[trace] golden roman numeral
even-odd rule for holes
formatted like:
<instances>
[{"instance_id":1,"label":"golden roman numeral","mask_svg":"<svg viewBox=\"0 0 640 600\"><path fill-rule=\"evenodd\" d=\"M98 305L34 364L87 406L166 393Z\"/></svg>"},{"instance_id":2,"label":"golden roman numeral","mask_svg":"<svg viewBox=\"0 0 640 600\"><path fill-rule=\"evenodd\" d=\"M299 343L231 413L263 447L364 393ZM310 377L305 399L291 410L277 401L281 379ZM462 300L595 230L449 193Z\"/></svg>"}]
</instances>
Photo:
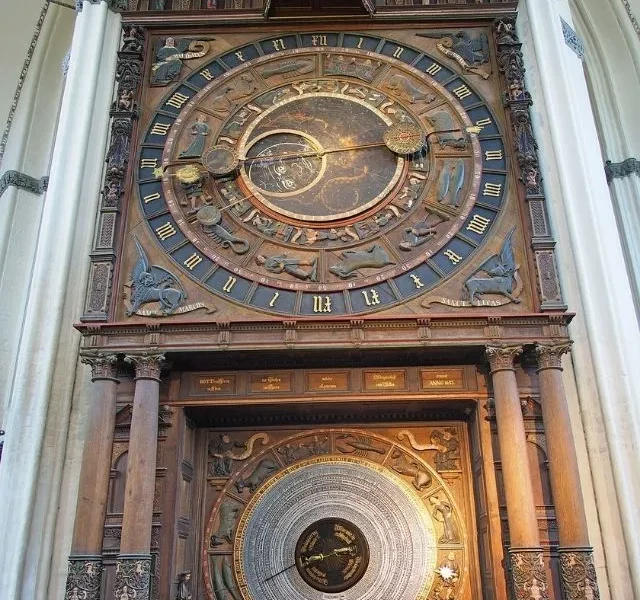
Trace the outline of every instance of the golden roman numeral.
<instances>
[{"instance_id":1,"label":"golden roman numeral","mask_svg":"<svg viewBox=\"0 0 640 600\"><path fill-rule=\"evenodd\" d=\"M404 51L404 48L398 46L392 56L395 58L400 58Z\"/></svg>"},{"instance_id":2,"label":"golden roman numeral","mask_svg":"<svg viewBox=\"0 0 640 600\"><path fill-rule=\"evenodd\" d=\"M230 276L225 284L222 289L225 293L230 293L237 282L237 278L232 276Z\"/></svg>"},{"instance_id":3,"label":"golden roman numeral","mask_svg":"<svg viewBox=\"0 0 640 600\"><path fill-rule=\"evenodd\" d=\"M312 45L315 46L327 46L328 44L327 36L325 35L313 35L312 38Z\"/></svg>"},{"instance_id":4,"label":"golden roman numeral","mask_svg":"<svg viewBox=\"0 0 640 600\"><path fill-rule=\"evenodd\" d=\"M212 81L215 77L210 71L209 69L205 69L199 73L202 77L208 81Z\"/></svg>"},{"instance_id":5,"label":"golden roman numeral","mask_svg":"<svg viewBox=\"0 0 640 600\"><path fill-rule=\"evenodd\" d=\"M246 60L244 57L242 52L240 51L239 51L235 53L235 54L238 60L242 62L246 62Z\"/></svg>"},{"instance_id":6,"label":"golden roman numeral","mask_svg":"<svg viewBox=\"0 0 640 600\"><path fill-rule=\"evenodd\" d=\"M490 118L487 118L479 120L474 124L481 129L483 129L488 126L492 124L492 120Z\"/></svg>"},{"instance_id":7,"label":"golden roman numeral","mask_svg":"<svg viewBox=\"0 0 640 600\"><path fill-rule=\"evenodd\" d=\"M463 257L458 255L454 251L450 250L448 250L444 252L444 256L445 256L455 265L459 264L463 259Z\"/></svg>"},{"instance_id":8,"label":"golden roman numeral","mask_svg":"<svg viewBox=\"0 0 640 600\"><path fill-rule=\"evenodd\" d=\"M502 160L504 155L502 150L493 150L491 151L486 151L485 154L486 161Z\"/></svg>"},{"instance_id":9,"label":"golden roman numeral","mask_svg":"<svg viewBox=\"0 0 640 600\"><path fill-rule=\"evenodd\" d=\"M280 296L280 294L279 292L275 292L273 297L269 304L270 307L275 307L276 304Z\"/></svg>"},{"instance_id":10,"label":"golden roman numeral","mask_svg":"<svg viewBox=\"0 0 640 600\"><path fill-rule=\"evenodd\" d=\"M321 296L314 296L314 305L313 309L314 313L332 313L332 305L331 298L328 296L325 297Z\"/></svg>"},{"instance_id":11,"label":"golden roman numeral","mask_svg":"<svg viewBox=\"0 0 640 600\"><path fill-rule=\"evenodd\" d=\"M183 264L191 271L203 261L203 259L199 254L195 253L185 260Z\"/></svg>"},{"instance_id":12,"label":"golden roman numeral","mask_svg":"<svg viewBox=\"0 0 640 600\"><path fill-rule=\"evenodd\" d=\"M156 123L152 129L150 133L152 135L165 136L168 132L171 127L171 124L157 123Z\"/></svg>"},{"instance_id":13,"label":"golden roman numeral","mask_svg":"<svg viewBox=\"0 0 640 600\"><path fill-rule=\"evenodd\" d=\"M158 166L158 159L156 158L152 159L146 158L142 158L140 164L140 168L142 169L147 168L152 169L156 169Z\"/></svg>"},{"instance_id":14,"label":"golden roman numeral","mask_svg":"<svg viewBox=\"0 0 640 600\"><path fill-rule=\"evenodd\" d=\"M410 276L412 280L415 285L416 289L420 289L424 287L424 285L420 278L414 274Z\"/></svg>"},{"instance_id":15,"label":"golden roman numeral","mask_svg":"<svg viewBox=\"0 0 640 600\"><path fill-rule=\"evenodd\" d=\"M473 217L466 229L470 231L474 232L480 235L484 234L488 226L491 222L491 220L477 214L473 216Z\"/></svg>"},{"instance_id":16,"label":"golden roman numeral","mask_svg":"<svg viewBox=\"0 0 640 600\"><path fill-rule=\"evenodd\" d=\"M366 290L361 292L363 295L367 306L379 305L381 302L379 294L375 289L367 291Z\"/></svg>"},{"instance_id":17,"label":"golden roman numeral","mask_svg":"<svg viewBox=\"0 0 640 600\"><path fill-rule=\"evenodd\" d=\"M356 47L359 49L361 49L364 41L364 38L360 36L358 45Z\"/></svg>"},{"instance_id":18,"label":"golden roman numeral","mask_svg":"<svg viewBox=\"0 0 640 600\"><path fill-rule=\"evenodd\" d=\"M472 95L472 93L470 89L465 85L458 86L460 87L454 89L453 92L460 100L464 99Z\"/></svg>"},{"instance_id":19,"label":"golden roman numeral","mask_svg":"<svg viewBox=\"0 0 640 600\"><path fill-rule=\"evenodd\" d=\"M190 97L178 92L176 92L165 104L176 108L181 109L184 104L189 100Z\"/></svg>"},{"instance_id":20,"label":"golden roman numeral","mask_svg":"<svg viewBox=\"0 0 640 600\"><path fill-rule=\"evenodd\" d=\"M287 48L283 39L279 38L280 39L273 40L272 43L273 46L276 51L284 50Z\"/></svg>"},{"instance_id":21,"label":"golden roman numeral","mask_svg":"<svg viewBox=\"0 0 640 600\"><path fill-rule=\"evenodd\" d=\"M171 222L167 222L167 223L160 227L155 230L159 238L163 241L177 234L176 230Z\"/></svg>"},{"instance_id":22,"label":"golden roman numeral","mask_svg":"<svg viewBox=\"0 0 640 600\"><path fill-rule=\"evenodd\" d=\"M428 75L434 76L439 73L442 69L442 67L436 63L432 63L430 67L425 71Z\"/></svg>"},{"instance_id":23,"label":"golden roman numeral","mask_svg":"<svg viewBox=\"0 0 640 600\"><path fill-rule=\"evenodd\" d=\"M147 204L153 201L157 200L161 198L161 194L159 193L155 193L144 197L143 200L145 204Z\"/></svg>"},{"instance_id":24,"label":"golden roman numeral","mask_svg":"<svg viewBox=\"0 0 640 600\"><path fill-rule=\"evenodd\" d=\"M503 188L502 184L489 183L485 183L483 192L483 196L500 197Z\"/></svg>"}]
</instances>

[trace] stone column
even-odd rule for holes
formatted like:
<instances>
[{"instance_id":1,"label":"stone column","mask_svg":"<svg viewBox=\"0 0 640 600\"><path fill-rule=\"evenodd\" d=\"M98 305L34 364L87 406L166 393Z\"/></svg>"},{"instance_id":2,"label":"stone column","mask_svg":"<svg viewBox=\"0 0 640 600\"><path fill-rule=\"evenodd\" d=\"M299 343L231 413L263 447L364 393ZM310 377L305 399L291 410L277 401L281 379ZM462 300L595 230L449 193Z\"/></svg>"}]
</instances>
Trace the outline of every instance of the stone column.
<instances>
[{"instance_id":1,"label":"stone column","mask_svg":"<svg viewBox=\"0 0 640 600\"><path fill-rule=\"evenodd\" d=\"M91 366L95 392L89 412L80 479L78 500L65 596L66 600L80 597L86 600L100 600L100 592L102 576L102 549L111 464L111 459L116 411L117 369L117 356L100 354L83 356L82 362Z\"/></svg>"},{"instance_id":2,"label":"stone column","mask_svg":"<svg viewBox=\"0 0 640 600\"><path fill-rule=\"evenodd\" d=\"M572 437L572 430L569 411L562 378L562 355L570 350L571 344L538 345L536 351L538 358L538 368L542 408L548 451L551 484L553 493L560 547L560 559L563 594L564 600L590 600L599 598L592 548L590 547L586 515L582 496L578 460Z\"/></svg>"},{"instance_id":3,"label":"stone column","mask_svg":"<svg viewBox=\"0 0 640 600\"><path fill-rule=\"evenodd\" d=\"M521 403L514 368L514 360L523 350L522 346L506 347L489 346L486 350L491 369L503 480L506 499L510 539L509 553L510 571L515 597L519 600L544 600L548 599L545 567L539 536L537 517L527 452L527 444Z\"/></svg>"},{"instance_id":4,"label":"stone column","mask_svg":"<svg viewBox=\"0 0 640 600\"><path fill-rule=\"evenodd\" d=\"M134 366L136 382L130 433L129 450L123 521L120 548L116 569L115 594L116 600L127 598L139 600L150 600L151 568L151 539L155 489L159 404L159 388L161 371L164 361L164 356L160 354L127 355L124 360Z\"/></svg>"}]
</instances>

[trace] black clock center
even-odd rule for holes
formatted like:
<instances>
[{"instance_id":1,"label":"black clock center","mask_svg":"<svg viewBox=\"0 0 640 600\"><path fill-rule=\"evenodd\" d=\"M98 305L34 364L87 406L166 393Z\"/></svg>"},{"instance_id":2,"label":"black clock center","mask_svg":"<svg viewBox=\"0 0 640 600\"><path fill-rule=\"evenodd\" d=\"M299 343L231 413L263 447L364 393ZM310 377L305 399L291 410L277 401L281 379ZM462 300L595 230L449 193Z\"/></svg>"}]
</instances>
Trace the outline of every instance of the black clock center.
<instances>
[{"instance_id":1,"label":"black clock center","mask_svg":"<svg viewBox=\"0 0 640 600\"><path fill-rule=\"evenodd\" d=\"M369 562L369 549L367 541L360 529L351 522L336 518L330 518L317 521L307 528L300 537L296 546L295 555L297 570L306 583L320 592L337 593L351 588L365 575Z\"/></svg>"}]
</instances>

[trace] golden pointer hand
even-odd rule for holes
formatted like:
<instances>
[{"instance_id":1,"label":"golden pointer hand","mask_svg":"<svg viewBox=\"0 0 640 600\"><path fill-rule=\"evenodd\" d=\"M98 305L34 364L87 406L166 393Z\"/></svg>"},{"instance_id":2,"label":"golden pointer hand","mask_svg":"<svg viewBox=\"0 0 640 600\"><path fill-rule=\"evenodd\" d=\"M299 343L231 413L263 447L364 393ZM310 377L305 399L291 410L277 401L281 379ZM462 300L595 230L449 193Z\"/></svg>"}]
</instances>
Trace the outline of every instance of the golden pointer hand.
<instances>
[{"instance_id":1,"label":"golden pointer hand","mask_svg":"<svg viewBox=\"0 0 640 600\"><path fill-rule=\"evenodd\" d=\"M333 550L327 554L322 554L312 555L306 558L300 558L300 565L304 568L333 556L352 555L357 552L357 546L348 546ZM290 565L272 575L262 582L265 583L296 566L296 562Z\"/></svg>"}]
</instances>

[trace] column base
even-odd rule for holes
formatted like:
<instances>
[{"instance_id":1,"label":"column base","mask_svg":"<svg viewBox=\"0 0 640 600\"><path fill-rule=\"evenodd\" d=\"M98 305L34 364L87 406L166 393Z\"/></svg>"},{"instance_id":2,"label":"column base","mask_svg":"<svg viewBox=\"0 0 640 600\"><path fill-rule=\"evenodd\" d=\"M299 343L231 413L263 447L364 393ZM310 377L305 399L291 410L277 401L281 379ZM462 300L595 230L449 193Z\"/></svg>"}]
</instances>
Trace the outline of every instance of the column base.
<instances>
[{"instance_id":1,"label":"column base","mask_svg":"<svg viewBox=\"0 0 640 600\"><path fill-rule=\"evenodd\" d=\"M511 582L513 589L515 600L548 600L548 586L542 548L509 548Z\"/></svg>"},{"instance_id":2,"label":"column base","mask_svg":"<svg viewBox=\"0 0 640 600\"><path fill-rule=\"evenodd\" d=\"M600 600L599 591L593 557L593 552L591 548L559 548L563 600Z\"/></svg>"},{"instance_id":3,"label":"column base","mask_svg":"<svg viewBox=\"0 0 640 600\"><path fill-rule=\"evenodd\" d=\"M117 560L116 569L116 574L114 590L114 596L116 600L150 600L151 596L151 568L152 560L151 555L120 555Z\"/></svg>"},{"instance_id":4,"label":"column base","mask_svg":"<svg viewBox=\"0 0 640 600\"><path fill-rule=\"evenodd\" d=\"M103 565L101 556L69 556L69 562L68 575L66 585L65 600L74 600L82 598L84 600L100 600Z\"/></svg>"}]
</instances>

